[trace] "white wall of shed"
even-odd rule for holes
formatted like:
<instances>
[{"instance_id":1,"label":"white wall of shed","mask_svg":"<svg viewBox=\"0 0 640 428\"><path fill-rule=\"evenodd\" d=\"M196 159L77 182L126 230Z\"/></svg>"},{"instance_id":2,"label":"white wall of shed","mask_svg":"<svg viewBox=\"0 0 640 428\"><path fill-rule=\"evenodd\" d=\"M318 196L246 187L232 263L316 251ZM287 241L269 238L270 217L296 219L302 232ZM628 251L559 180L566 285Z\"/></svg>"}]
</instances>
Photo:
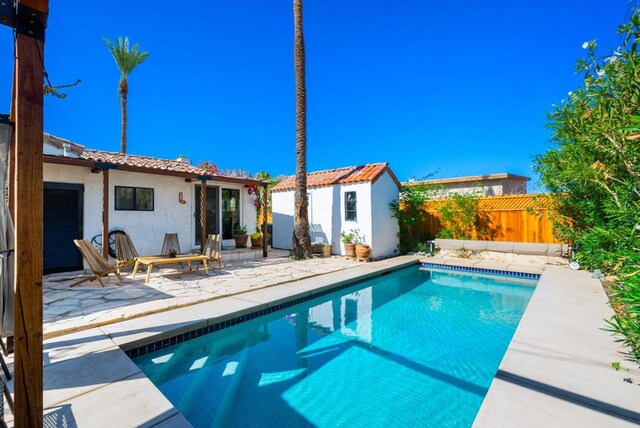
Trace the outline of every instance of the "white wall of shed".
<instances>
[{"instance_id":1,"label":"white wall of shed","mask_svg":"<svg viewBox=\"0 0 640 428\"><path fill-rule=\"evenodd\" d=\"M372 222L374 233L372 234L371 251L371 258L387 257L392 255L396 252L399 242L398 234L399 232L399 226L397 220L393 217L389 204L399 198L399 189L396 183L386 171L372 186Z\"/></svg>"}]
</instances>

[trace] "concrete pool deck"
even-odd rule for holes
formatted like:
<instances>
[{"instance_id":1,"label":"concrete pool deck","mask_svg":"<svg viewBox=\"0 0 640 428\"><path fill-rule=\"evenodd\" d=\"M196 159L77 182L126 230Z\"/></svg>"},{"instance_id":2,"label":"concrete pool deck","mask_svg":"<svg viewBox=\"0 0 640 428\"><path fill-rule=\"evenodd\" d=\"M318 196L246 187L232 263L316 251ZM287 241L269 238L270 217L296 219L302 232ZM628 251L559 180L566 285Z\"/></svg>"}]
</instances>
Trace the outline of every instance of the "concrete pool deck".
<instances>
[{"instance_id":1,"label":"concrete pool deck","mask_svg":"<svg viewBox=\"0 0 640 428\"><path fill-rule=\"evenodd\" d=\"M606 327L604 320L612 317L613 313L600 281L592 278L589 272L547 266L522 318L474 423L475 428L492 427L615 427L638 426L640 422L640 372L634 364L625 360L625 356L609 332L602 330ZM621 362L621 371L613 371L612 362Z\"/></svg>"},{"instance_id":2,"label":"concrete pool deck","mask_svg":"<svg viewBox=\"0 0 640 428\"><path fill-rule=\"evenodd\" d=\"M563 268L527 265L520 268L506 263L484 262L434 257L423 261L448 265L469 266L543 274L475 422L476 427L581 426L634 426L640 403L640 374L623 358L609 333L602 331L603 319L612 315L599 282L591 279L587 272L576 272ZM86 427L118 426L163 427L186 427L191 426L124 352L180 333L190 331L344 284L363 279L418 262L419 257L405 256L355 266L347 269L124 321L48 339L44 344L45 426ZM618 360L631 371L613 372L610 364ZM6 412L8 422L11 427L11 412ZM626 383L625 378L631 378L633 384Z\"/></svg>"}]
</instances>

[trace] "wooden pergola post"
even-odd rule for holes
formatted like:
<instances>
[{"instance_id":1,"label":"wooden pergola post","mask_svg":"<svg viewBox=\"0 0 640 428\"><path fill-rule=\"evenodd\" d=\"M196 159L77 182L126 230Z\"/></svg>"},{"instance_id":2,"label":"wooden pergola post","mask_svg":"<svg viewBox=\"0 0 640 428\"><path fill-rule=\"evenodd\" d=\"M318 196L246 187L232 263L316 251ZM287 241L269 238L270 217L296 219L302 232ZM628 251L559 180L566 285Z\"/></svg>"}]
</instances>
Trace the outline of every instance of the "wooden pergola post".
<instances>
[{"instance_id":1,"label":"wooden pergola post","mask_svg":"<svg viewBox=\"0 0 640 428\"><path fill-rule=\"evenodd\" d=\"M268 225L267 227L268 221L268 186L263 184L263 222L262 226L263 240L263 257L267 258L268 254Z\"/></svg>"},{"instance_id":2,"label":"wooden pergola post","mask_svg":"<svg viewBox=\"0 0 640 428\"><path fill-rule=\"evenodd\" d=\"M29 29L25 25L46 22L48 0L19 0L15 24L17 32L15 43L15 86L14 111L15 131L14 180L10 185L14 186L15 260L15 318L14 379L15 427L43 427L43 299L42 295L43 213L43 96L44 26L39 27L42 33L38 38L37 28Z\"/></svg>"},{"instance_id":3,"label":"wooden pergola post","mask_svg":"<svg viewBox=\"0 0 640 428\"><path fill-rule=\"evenodd\" d=\"M102 203L103 207L102 220L102 254L104 258L108 260L109 256L109 169L107 168L102 169L103 179L103 197Z\"/></svg>"},{"instance_id":4,"label":"wooden pergola post","mask_svg":"<svg viewBox=\"0 0 640 428\"><path fill-rule=\"evenodd\" d=\"M200 241L201 253L205 252L204 251L205 245L207 237L206 236L206 213L207 185L206 187L207 182L206 178L201 179L200 206Z\"/></svg>"},{"instance_id":5,"label":"wooden pergola post","mask_svg":"<svg viewBox=\"0 0 640 428\"><path fill-rule=\"evenodd\" d=\"M11 217L13 220L15 217L14 209L15 203L15 188L14 184L15 178L15 130L14 128L9 146L8 163L8 174L7 178L8 188L8 204ZM17 88L17 74L16 70L17 66L17 61L14 65L14 70L12 90L10 120L15 122L15 111Z\"/></svg>"}]
</instances>

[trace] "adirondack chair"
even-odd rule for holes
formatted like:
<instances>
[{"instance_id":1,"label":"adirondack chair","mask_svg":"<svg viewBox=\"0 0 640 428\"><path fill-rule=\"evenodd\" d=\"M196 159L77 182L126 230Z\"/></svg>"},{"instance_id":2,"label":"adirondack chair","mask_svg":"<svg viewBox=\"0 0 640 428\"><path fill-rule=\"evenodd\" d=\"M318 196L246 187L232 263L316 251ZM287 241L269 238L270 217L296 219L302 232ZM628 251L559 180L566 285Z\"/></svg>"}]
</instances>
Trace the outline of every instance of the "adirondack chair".
<instances>
[{"instance_id":1,"label":"adirondack chair","mask_svg":"<svg viewBox=\"0 0 640 428\"><path fill-rule=\"evenodd\" d=\"M202 254L208 257L208 262L216 262L219 264L219 268L222 268L221 245L221 234L209 234L204 248Z\"/></svg>"},{"instance_id":2,"label":"adirondack chair","mask_svg":"<svg viewBox=\"0 0 640 428\"><path fill-rule=\"evenodd\" d=\"M110 273L114 273L120 282L122 279L118 272L118 268L110 265L106 259L101 255L97 251L85 238L80 240L74 240L74 243L78 248L93 274L91 277L85 278L80 281L70 285L71 287L79 285L87 281L97 279L104 288L104 284L101 278L108 275Z\"/></svg>"},{"instance_id":3,"label":"adirondack chair","mask_svg":"<svg viewBox=\"0 0 640 428\"><path fill-rule=\"evenodd\" d=\"M123 266L132 265L135 263L136 259L139 255L129 235L123 234L116 234L116 262L117 272L120 273L120 270Z\"/></svg>"}]
</instances>

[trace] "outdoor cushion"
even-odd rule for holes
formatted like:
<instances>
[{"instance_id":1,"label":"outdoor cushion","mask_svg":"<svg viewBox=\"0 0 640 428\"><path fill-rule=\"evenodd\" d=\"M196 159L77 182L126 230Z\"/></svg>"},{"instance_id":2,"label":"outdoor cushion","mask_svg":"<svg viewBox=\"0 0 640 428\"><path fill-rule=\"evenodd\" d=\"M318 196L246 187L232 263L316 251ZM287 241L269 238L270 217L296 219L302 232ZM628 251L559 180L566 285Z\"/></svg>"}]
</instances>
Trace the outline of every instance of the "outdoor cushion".
<instances>
[{"instance_id":1,"label":"outdoor cushion","mask_svg":"<svg viewBox=\"0 0 640 428\"><path fill-rule=\"evenodd\" d=\"M465 240L464 239L463 244L465 250L474 251L486 251L487 249L487 241L477 240Z\"/></svg>"},{"instance_id":2,"label":"outdoor cushion","mask_svg":"<svg viewBox=\"0 0 640 428\"><path fill-rule=\"evenodd\" d=\"M548 249L548 244L544 243L529 243L515 242L513 252L518 254L541 255L547 255Z\"/></svg>"},{"instance_id":3,"label":"outdoor cushion","mask_svg":"<svg viewBox=\"0 0 640 428\"><path fill-rule=\"evenodd\" d=\"M566 246L563 244L549 244L548 246L548 250L547 254L550 256L562 256L562 255L566 250Z\"/></svg>"},{"instance_id":4,"label":"outdoor cushion","mask_svg":"<svg viewBox=\"0 0 640 428\"><path fill-rule=\"evenodd\" d=\"M491 251L509 253L513 252L514 247L514 243L512 242L489 241L487 243L487 251Z\"/></svg>"},{"instance_id":5,"label":"outdoor cushion","mask_svg":"<svg viewBox=\"0 0 640 428\"><path fill-rule=\"evenodd\" d=\"M456 250L463 249L463 240L445 239L436 239L435 242L436 242L436 246L440 249L449 250Z\"/></svg>"}]
</instances>

